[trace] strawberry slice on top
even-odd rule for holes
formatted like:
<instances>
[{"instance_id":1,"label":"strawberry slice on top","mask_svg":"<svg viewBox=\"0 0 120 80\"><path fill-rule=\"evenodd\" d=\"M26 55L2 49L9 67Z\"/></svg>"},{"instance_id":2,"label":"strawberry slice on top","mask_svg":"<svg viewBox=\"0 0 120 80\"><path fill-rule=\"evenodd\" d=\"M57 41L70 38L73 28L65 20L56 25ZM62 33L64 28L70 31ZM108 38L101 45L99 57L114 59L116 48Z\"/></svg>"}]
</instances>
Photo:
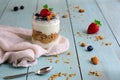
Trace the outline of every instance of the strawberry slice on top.
<instances>
[{"instance_id":1,"label":"strawberry slice on top","mask_svg":"<svg viewBox=\"0 0 120 80\"><path fill-rule=\"evenodd\" d=\"M88 27L87 32L89 34L93 34L98 32L99 30L99 28L101 25L100 21L96 20L95 21L91 23Z\"/></svg>"}]
</instances>

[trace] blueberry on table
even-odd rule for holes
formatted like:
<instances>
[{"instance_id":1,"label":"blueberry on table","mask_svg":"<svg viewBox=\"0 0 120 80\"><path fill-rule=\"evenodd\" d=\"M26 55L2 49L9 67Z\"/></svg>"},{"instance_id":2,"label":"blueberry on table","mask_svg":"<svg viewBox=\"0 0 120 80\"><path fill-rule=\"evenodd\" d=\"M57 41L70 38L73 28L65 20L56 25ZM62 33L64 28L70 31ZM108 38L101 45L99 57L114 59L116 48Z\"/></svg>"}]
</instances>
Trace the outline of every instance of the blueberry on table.
<instances>
[{"instance_id":1,"label":"blueberry on table","mask_svg":"<svg viewBox=\"0 0 120 80\"><path fill-rule=\"evenodd\" d=\"M87 47L88 52L89 51L92 51L93 49L93 47L91 45Z\"/></svg>"},{"instance_id":2,"label":"blueberry on table","mask_svg":"<svg viewBox=\"0 0 120 80\"><path fill-rule=\"evenodd\" d=\"M24 7L22 4L20 7L21 10L25 8Z\"/></svg>"},{"instance_id":3,"label":"blueberry on table","mask_svg":"<svg viewBox=\"0 0 120 80\"><path fill-rule=\"evenodd\" d=\"M13 11L18 11L18 6L15 6L13 9Z\"/></svg>"}]
</instances>

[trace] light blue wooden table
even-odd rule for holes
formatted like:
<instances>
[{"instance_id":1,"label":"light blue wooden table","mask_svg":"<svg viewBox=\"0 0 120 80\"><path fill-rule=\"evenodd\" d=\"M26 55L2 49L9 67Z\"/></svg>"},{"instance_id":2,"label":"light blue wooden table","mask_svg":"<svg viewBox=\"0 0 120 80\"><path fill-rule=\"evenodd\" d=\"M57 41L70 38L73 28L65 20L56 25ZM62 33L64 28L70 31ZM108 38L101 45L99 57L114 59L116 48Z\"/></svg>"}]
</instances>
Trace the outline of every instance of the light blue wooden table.
<instances>
[{"instance_id":1,"label":"light blue wooden table","mask_svg":"<svg viewBox=\"0 0 120 80\"><path fill-rule=\"evenodd\" d=\"M12 80L49 80L50 77L55 74L60 72L65 74L66 72L67 76L63 75L60 77L58 77L54 80L120 80L120 28L120 0L0 0L0 25L9 25L14 27L16 26L31 29L32 25L31 23L32 15L36 10L37 9L41 9L43 5L47 3L50 7L53 7L55 12L59 13L59 15L61 22L61 30L60 34L63 35L68 38L70 43L70 47L68 51L63 53L59 55L59 57L52 56L48 57L43 57L43 56L38 59L38 61L37 65L31 67L25 68L16 68L12 67L12 65L5 63L0 65L0 80L3 80L3 77L9 75L17 74L26 72L35 71L45 66L50 66L48 65L54 66L54 69L49 73L43 76L33 75L26 75L26 76L14 79ZM88 25L95 19L97 19L101 21L102 25L98 34L88 35L87 36L86 32ZM86 51L86 47L82 47L80 46L80 42L85 42L89 45L92 45L94 48L94 50L90 52ZM90 58L96 55L99 59L99 63L100 64L96 65L91 64L90 59ZM16 12L10 11L12 10L14 6L22 6L20 5L24 5L25 9L24 10L20 10ZM95 36L99 36L100 35L104 36L104 39L99 41L95 41ZM93 75L89 75L90 70L91 71L98 71L100 75L98 76ZM78 9L74 8L77 6L81 6L79 7L85 10L85 12L84 13L80 13L79 14ZM70 15L66 18L62 18L62 14L63 15L66 14ZM103 43L112 43L112 45L107 46ZM77 32L79 32L83 35L81 36L78 35ZM71 77L70 74L75 74L77 75ZM70 51L71 55L67 55ZM59 60L58 64L56 61Z\"/></svg>"}]
</instances>

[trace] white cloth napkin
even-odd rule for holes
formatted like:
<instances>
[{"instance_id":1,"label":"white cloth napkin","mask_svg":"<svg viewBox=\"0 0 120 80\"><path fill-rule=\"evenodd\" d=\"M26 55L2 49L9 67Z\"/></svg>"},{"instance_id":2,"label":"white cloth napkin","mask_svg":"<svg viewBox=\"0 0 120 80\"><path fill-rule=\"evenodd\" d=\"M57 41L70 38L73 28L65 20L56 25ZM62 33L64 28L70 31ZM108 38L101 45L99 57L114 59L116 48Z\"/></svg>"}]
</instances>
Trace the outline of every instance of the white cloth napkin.
<instances>
[{"instance_id":1,"label":"white cloth napkin","mask_svg":"<svg viewBox=\"0 0 120 80\"><path fill-rule=\"evenodd\" d=\"M0 64L1 64L7 61L7 62L11 63L14 67L26 67L34 65L37 63L37 58L38 58L43 55L49 56L50 55L56 55L61 53L65 51L69 48L69 43L68 39L62 36L60 36L59 43L58 45L53 46L48 49L47 50L36 44L32 44L31 41L32 30L29 30L22 28L13 27L0 25Z\"/></svg>"}]
</instances>

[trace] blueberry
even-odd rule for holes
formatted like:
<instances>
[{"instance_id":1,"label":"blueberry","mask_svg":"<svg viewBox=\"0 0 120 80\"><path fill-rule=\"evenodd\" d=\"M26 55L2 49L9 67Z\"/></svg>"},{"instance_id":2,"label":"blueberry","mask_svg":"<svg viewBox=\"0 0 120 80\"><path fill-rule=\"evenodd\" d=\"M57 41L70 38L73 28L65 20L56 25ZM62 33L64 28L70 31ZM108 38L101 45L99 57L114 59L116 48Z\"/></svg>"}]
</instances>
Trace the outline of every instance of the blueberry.
<instances>
[{"instance_id":1,"label":"blueberry","mask_svg":"<svg viewBox=\"0 0 120 80\"><path fill-rule=\"evenodd\" d=\"M24 7L22 4L20 7L21 10L25 8Z\"/></svg>"},{"instance_id":2,"label":"blueberry","mask_svg":"<svg viewBox=\"0 0 120 80\"><path fill-rule=\"evenodd\" d=\"M93 49L93 47L91 45L87 47L88 52L89 51L92 51Z\"/></svg>"},{"instance_id":3,"label":"blueberry","mask_svg":"<svg viewBox=\"0 0 120 80\"><path fill-rule=\"evenodd\" d=\"M15 6L13 9L13 11L18 11L18 6Z\"/></svg>"},{"instance_id":4,"label":"blueberry","mask_svg":"<svg viewBox=\"0 0 120 80\"><path fill-rule=\"evenodd\" d=\"M36 13L35 16L38 17L41 15L38 13Z\"/></svg>"}]
</instances>

